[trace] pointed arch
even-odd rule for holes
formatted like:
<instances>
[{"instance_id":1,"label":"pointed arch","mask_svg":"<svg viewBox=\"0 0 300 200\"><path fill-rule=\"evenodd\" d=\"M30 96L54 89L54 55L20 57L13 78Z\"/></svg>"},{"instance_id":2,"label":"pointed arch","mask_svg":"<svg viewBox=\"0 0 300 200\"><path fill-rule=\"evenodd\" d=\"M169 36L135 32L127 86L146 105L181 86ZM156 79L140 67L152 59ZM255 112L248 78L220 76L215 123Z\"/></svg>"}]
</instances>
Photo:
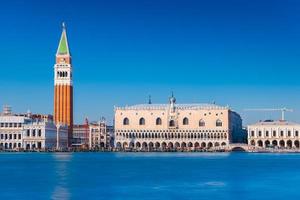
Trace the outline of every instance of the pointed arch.
<instances>
[{"instance_id":1,"label":"pointed arch","mask_svg":"<svg viewBox=\"0 0 300 200\"><path fill-rule=\"evenodd\" d=\"M202 119L199 120L199 125L200 127L204 127L205 125L205 121Z\"/></svg>"},{"instance_id":2,"label":"pointed arch","mask_svg":"<svg viewBox=\"0 0 300 200\"><path fill-rule=\"evenodd\" d=\"M162 125L162 121L161 118L158 117L156 120L156 125Z\"/></svg>"},{"instance_id":3,"label":"pointed arch","mask_svg":"<svg viewBox=\"0 0 300 200\"><path fill-rule=\"evenodd\" d=\"M183 125L188 125L189 124L189 120L186 116L183 120Z\"/></svg>"},{"instance_id":4,"label":"pointed arch","mask_svg":"<svg viewBox=\"0 0 300 200\"><path fill-rule=\"evenodd\" d=\"M169 125L170 127L174 127L175 125L175 121L174 120L170 120Z\"/></svg>"},{"instance_id":5,"label":"pointed arch","mask_svg":"<svg viewBox=\"0 0 300 200\"><path fill-rule=\"evenodd\" d=\"M223 125L221 120L219 119L216 120L216 125L217 127L221 127Z\"/></svg>"},{"instance_id":6,"label":"pointed arch","mask_svg":"<svg viewBox=\"0 0 300 200\"><path fill-rule=\"evenodd\" d=\"M145 125L145 120L142 116L142 118L140 118L139 123L139 125Z\"/></svg>"},{"instance_id":7,"label":"pointed arch","mask_svg":"<svg viewBox=\"0 0 300 200\"><path fill-rule=\"evenodd\" d=\"M123 125L129 125L129 119L127 117L123 119Z\"/></svg>"}]
</instances>

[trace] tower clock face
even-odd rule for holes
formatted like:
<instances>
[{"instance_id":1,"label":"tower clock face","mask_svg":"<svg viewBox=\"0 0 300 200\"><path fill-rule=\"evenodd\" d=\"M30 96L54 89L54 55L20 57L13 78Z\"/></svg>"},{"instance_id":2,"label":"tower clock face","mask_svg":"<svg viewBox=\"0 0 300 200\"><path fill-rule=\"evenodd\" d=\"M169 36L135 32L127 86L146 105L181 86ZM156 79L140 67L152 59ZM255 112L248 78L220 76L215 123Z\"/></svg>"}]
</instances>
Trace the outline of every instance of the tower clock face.
<instances>
[{"instance_id":1,"label":"tower clock face","mask_svg":"<svg viewBox=\"0 0 300 200\"><path fill-rule=\"evenodd\" d=\"M65 59L64 58L60 58L60 62L64 63L65 61Z\"/></svg>"}]
</instances>

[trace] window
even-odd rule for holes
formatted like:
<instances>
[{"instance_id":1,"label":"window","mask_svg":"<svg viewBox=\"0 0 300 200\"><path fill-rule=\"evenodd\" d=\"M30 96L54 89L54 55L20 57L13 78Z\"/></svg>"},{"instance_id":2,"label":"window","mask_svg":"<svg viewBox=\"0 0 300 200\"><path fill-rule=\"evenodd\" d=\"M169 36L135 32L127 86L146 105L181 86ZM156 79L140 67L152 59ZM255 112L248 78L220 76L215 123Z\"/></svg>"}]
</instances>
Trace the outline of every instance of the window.
<instances>
[{"instance_id":1,"label":"window","mask_svg":"<svg viewBox=\"0 0 300 200\"><path fill-rule=\"evenodd\" d=\"M172 119L169 123L170 128L171 127L174 127L175 125L175 121L173 120Z\"/></svg>"},{"instance_id":2,"label":"window","mask_svg":"<svg viewBox=\"0 0 300 200\"><path fill-rule=\"evenodd\" d=\"M291 137L291 131L288 131L288 137Z\"/></svg>"},{"instance_id":3,"label":"window","mask_svg":"<svg viewBox=\"0 0 300 200\"><path fill-rule=\"evenodd\" d=\"M276 131L273 131L273 137L276 137Z\"/></svg>"},{"instance_id":4,"label":"window","mask_svg":"<svg viewBox=\"0 0 300 200\"><path fill-rule=\"evenodd\" d=\"M145 125L145 119L144 118L140 118L139 123L139 125Z\"/></svg>"},{"instance_id":5,"label":"window","mask_svg":"<svg viewBox=\"0 0 300 200\"><path fill-rule=\"evenodd\" d=\"M30 130L27 130L27 137L31 136L30 135Z\"/></svg>"},{"instance_id":6,"label":"window","mask_svg":"<svg viewBox=\"0 0 300 200\"><path fill-rule=\"evenodd\" d=\"M206 126L205 125L205 121L201 119L199 122L199 126L202 127Z\"/></svg>"},{"instance_id":7,"label":"window","mask_svg":"<svg viewBox=\"0 0 300 200\"><path fill-rule=\"evenodd\" d=\"M269 131L266 131L266 137L269 137Z\"/></svg>"},{"instance_id":8,"label":"window","mask_svg":"<svg viewBox=\"0 0 300 200\"><path fill-rule=\"evenodd\" d=\"M38 137L41 137L41 129L39 129L38 132Z\"/></svg>"},{"instance_id":9,"label":"window","mask_svg":"<svg viewBox=\"0 0 300 200\"><path fill-rule=\"evenodd\" d=\"M262 135L262 132L260 130L258 133L259 137L263 136Z\"/></svg>"},{"instance_id":10,"label":"window","mask_svg":"<svg viewBox=\"0 0 300 200\"><path fill-rule=\"evenodd\" d=\"M285 136L284 135L284 132L282 130L280 133L281 137Z\"/></svg>"},{"instance_id":11,"label":"window","mask_svg":"<svg viewBox=\"0 0 300 200\"><path fill-rule=\"evenodd\" d=\"M253 131L251 131L251 136L254 137L255 132Z\"/></svg>"},{"instance_id":12,"label":"window","mask_svg":"<svg viewBox=\"0 0 300 200\"><path fill-rule=\"evenodd\" d=\"M37 130L33 129L32 134L33 137L37 136L36 135L36 131Z\"/></svg>"},{"instance_id":13,"label":"window","mask_svg":"<svg viewBox=\"0 0 300 200\"><path fill-rule=\"evenodd\" d=\"M186 116L183 120L183 125L188 125L189 123L188 117L187 119Z\"/></svg>"},{"instance_id":14,"label":"window","mask_svg":"<svg viewBox=\"0 0 300 200\"><path fill-rule=\"evenodd\" d=\"M298 137L299 135L298 131L295 131L295 136Z\"/></svg>"},{"instance_id":15,"label":"window","mask_svg":"<svg viewBox=\"0 0 300 200\"><path fill-rule=\"evenodd\" d=\"M162 123L162 122L161 118L157 118L156 121L156 125L161 125Z\"/></svg>"},{"instance_id":16,"label":"window","mask_svg":"<svg viewBox=\"0 0 300 200\"><path fill-rule=\"evenodd\" d=\"M129 119L128 118L124 118L123 123L123 125L129 125Z\"/></svg>"},{"instance_id":17,"label":"window","mask_svg":"<svg viewBox=\"0 0 300 200\"><path fill-rule=\"evenodd\" d=\"M20 141L21 137L21 134L18 134L18 138Z\"/></svg>"},{"instance_id":18,"label":"window","mask_svg":"<svg viewBox=\"0 0 300 200\"><path fill-rule=\"evenodd\" d=\"M216 122L216 126L219 127L223 126L222 125L222 122L219 118Z\"/></svg>"}]
</instances>

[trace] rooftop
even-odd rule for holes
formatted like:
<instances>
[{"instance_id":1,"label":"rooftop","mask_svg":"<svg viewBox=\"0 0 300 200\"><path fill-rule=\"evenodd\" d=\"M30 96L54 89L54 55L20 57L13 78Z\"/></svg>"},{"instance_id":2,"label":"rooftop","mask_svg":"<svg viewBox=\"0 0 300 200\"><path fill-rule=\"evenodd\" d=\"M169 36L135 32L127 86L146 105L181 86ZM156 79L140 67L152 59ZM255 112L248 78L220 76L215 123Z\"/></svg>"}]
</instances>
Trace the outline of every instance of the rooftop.
<instances>
[{"instance_id":1,"label":"rooftop","mask_svg":"<svg viewBox=\"0 0 300 200\"><path fill-rule=\"evenodd\" d=\"M169 108L170 104L136 104L136 105L120 107L115 107L116 110L164 110ZM178 109L187 109L191 110L206 109L229 109L229 107L227 106L221 106L214 104L209 104L203 103L205 104L175 104L175 107Z\"/></svg>"},{"instance_id":2,"label":"rooftop","mask_svg":"<svg viewBox=\"0 0 300 200\"><path fill-rule=\"evenodd\" d=\"M272 125L276 126L281 125L300 125L300 124L297 124L297 123L284 120L263 120L265 121L260 121L254 124L250 125L251 126L266 125Z\"/></svg>"}]
</instances>

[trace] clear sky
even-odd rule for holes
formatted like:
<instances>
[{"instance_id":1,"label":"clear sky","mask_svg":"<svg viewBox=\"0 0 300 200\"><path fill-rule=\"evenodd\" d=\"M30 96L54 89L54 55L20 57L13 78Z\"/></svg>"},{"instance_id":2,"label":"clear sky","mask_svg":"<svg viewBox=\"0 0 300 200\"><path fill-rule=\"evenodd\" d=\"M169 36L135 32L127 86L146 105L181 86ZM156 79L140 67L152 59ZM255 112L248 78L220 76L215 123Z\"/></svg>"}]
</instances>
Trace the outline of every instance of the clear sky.
<instances>
[{"instance_id":1,"label":"clear sky","mask_svg":"<svg viewBox=\"0 0 300 200\"><path fill-rule=\"evenodd\" d=\"M212 0L208 1L192 0L141 0L79 1L54 0L48 1L11 0L2 2L0 8L0 92L0 105L10 104L15 112L26 112L28 108L35 113L53 113L53 70L55 55L61 32L61 22L65 21L67 26L68 40L73 58L74 80L74 106L75 122L82 122L86 116L91 120L97 120L103 115L111 122L113 118L113 106L118 105L145 103L151 93L153 103L165 103L173 90L178 103L213 102L222 105L228 105L241 114L245 125L261 119L271 118L278 119L280 112L244 112L243 108L269 108L286 107L294 109L293 113L287 113L287 119L300 123L300 1L294 0Z\"/></svg>"}]
</instances>

